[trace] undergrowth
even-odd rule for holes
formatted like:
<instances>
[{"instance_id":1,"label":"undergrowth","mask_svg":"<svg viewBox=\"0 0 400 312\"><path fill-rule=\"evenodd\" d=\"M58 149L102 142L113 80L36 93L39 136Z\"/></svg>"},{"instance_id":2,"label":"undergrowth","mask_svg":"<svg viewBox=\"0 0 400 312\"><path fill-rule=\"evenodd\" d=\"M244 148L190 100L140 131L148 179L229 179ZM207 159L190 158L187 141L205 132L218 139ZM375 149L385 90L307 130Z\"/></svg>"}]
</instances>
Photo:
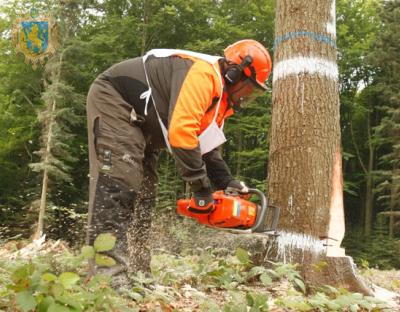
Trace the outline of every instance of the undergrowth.
<instances>
[{"instance_id":1,"label":"undergrowth","mask_svg":"<svg viewBox=\"0 0 400 312\"><path fill-rule=\"evenodd\" d=\"M327 286L317 289L310 296L294 264L271 263L269 268L252 265L248 251L238 248L234 254L212 249L207 249L185 255L174 255L161 252L152 256L152 276L139 273L132 277L132 287L116 291L110 287L110 278L100 275L88 276L87 271L88 260L95 259L99 265L110 266L115 263L101 252L113 249L115 241L112 237L103 235L98 237L93 247L85 246L77 255L68 251L61 254L49 254L28 259L0 260L0 311L76 312L83 311L194 311L229 312L300 311L389 311L382 302L374 298Z\"/></svg>"},{"instance_id":2,"label":"undergrowth","mask_svg":"<svg viewBox=\"0 0 400 312\"><path fill-rule=\"evenodd\" d=\"M356 263L360 266L367 266L383 270L400 269L400 240L397 238L390 238L386 232L388 232L376 226L370 237L366 237L361 229L354 229L348 232L343 242L343 246L346 248L346 252L353 257Z\"/></svg>"}]
</instances>

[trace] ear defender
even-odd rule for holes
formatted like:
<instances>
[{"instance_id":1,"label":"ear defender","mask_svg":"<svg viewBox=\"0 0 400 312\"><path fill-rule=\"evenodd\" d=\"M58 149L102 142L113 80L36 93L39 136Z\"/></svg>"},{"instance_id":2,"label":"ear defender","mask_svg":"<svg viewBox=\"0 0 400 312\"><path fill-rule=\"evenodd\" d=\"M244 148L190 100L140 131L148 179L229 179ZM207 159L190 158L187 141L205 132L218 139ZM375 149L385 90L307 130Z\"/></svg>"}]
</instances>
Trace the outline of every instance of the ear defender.
<instances>
[{"instance_id":1,"label":"ear defender","mask_svg":"<svg viewBox=\"0 0 400 312\"><path fill-rule=\"evenodd\" d=\"M244 69L248 67L252 64L253 60L251 56L247 54L244 58L240 64L233 65L229 67L225 74L225 78L230 84L234 84L240 81L243 75L244 71Z\"/></svg>"}]
</instances>

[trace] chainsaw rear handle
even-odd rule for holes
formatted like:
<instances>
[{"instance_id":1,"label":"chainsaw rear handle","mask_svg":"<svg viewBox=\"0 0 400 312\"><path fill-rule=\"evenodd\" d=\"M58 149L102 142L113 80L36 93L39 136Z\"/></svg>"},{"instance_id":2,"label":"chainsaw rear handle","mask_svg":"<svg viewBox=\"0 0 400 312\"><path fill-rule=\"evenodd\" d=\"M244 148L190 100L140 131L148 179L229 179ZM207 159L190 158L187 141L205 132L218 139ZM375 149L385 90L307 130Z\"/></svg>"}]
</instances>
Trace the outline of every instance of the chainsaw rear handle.
<instances>
[{"instance_id":1,"label":"chainsaw rear handle","mask_svg":"<svg viewBox=\"0 0 400 312\"><path fill-rule=\"evenodd\" d=\"M261 202L259 210L257 213L256 220L255 224L250 228L251 232L257 233L270 231L275 232L278 224L280 212L280 208L276 206L268 206L268 202L266 197L264 193L257 189L251 189L248 189L248 193L256 195L260 200ZM271 227L267 229L265 224L268 211L269 208L273 208L273 213Z\"/></svg>"}]
</instances>

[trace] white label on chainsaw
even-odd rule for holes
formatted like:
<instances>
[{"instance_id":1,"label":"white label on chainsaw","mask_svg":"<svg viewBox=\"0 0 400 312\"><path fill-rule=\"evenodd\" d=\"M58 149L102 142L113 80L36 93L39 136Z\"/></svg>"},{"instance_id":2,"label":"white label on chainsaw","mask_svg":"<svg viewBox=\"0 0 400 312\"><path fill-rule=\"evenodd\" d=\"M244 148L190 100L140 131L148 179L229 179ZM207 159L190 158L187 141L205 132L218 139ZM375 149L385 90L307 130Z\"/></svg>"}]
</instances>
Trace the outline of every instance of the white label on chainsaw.
<instances>
[{"instance_id":1,"label":"white label on chainsaw","mask_svg":"<svg viewBox=\"0 0 400 312\"><path fill-rule=\"evenodd\" d=\"M240 202L235 200L234 202L233 209L233 215L237 217L239 217L240 216L241 206Z\"/></svg>"}]
</instances>

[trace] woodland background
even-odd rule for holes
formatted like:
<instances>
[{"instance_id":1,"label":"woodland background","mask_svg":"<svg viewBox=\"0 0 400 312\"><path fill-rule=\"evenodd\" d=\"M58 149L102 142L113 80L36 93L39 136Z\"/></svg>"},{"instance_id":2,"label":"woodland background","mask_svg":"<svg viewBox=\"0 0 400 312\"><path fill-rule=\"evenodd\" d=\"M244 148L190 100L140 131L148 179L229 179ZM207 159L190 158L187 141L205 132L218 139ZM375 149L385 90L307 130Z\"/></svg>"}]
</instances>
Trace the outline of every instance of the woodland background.
<instances>
[{"instance_id":1,"label":"woodland background","mask_svg":"<svg viewBox=\"0 0 400 312\"><path fill-rule=\"evenodd\" d=\"M27 238L35 231L38 214L38 202L41 196L43 170L47 170L49 174L48 200L44 232L51 238L62 239L74 245L83 242L87 208L88 166L85 98L90 85L96 76L113 64L128 58L139 56L151 48L178 48L219 55L228 44L244 38L252 38L264 43L273 55L274 47L274 1L256 0L105 0L21 1L0 1L0 242L18 237ZM340 80L341 121L345 192L346 236L343 244L347 252L359 263L384 269L400 268L400 220L381 213L391 211L400 212L400 1L337 0L337 39ZM224 156L233 174L253 187L265 190L268 160L268 150L271 104L271 93L262 98L231 118L226 125L226 134L229 139L223 149ZM12 37L13 25L17 18L29 12L33 6L40 12L50 12L56 20L58 32L58 47L54 56L35 70L24 62L24 57L15 53ZM159 192L157 210L164 214L173 212L177 198L184 194L185 186L175 169L174 160L163 150L159 164ZM53 124L50 150L46 152L49 124ZM56 109L52 110L52 103L56 103Z\"/></svg>"}]
</instances>

